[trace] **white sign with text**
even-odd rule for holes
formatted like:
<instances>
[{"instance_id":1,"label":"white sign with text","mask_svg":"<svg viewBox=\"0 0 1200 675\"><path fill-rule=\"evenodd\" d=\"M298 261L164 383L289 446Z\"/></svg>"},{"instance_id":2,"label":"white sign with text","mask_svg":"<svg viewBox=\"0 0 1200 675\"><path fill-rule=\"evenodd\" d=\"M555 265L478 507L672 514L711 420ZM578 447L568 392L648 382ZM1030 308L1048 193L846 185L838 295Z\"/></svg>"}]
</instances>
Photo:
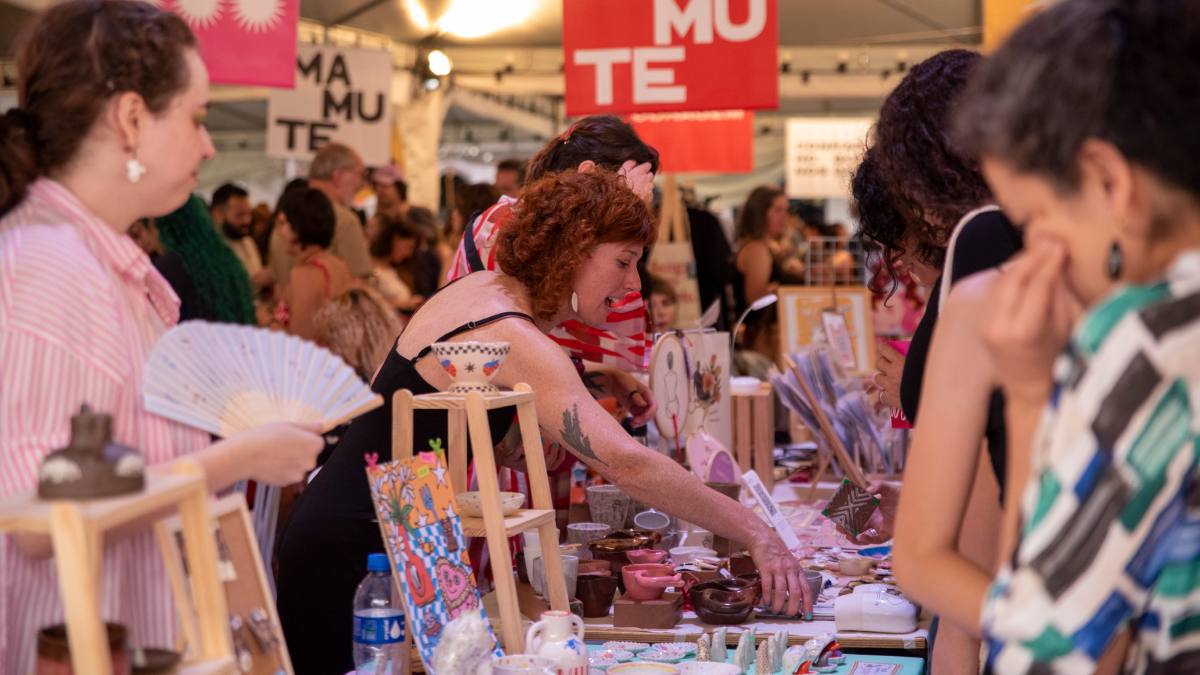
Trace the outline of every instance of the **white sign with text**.
<instances>
[{"instance_id":1,"label":"white sign with text","mask_svg":"<svg viewBox=\"0 0 1200 675\"><path fill-rule=\"evenodd\" d=\"M386 51L360 49L330 45L303 44L298 46L296 66L296 86L293 90L276 89L271 91L268 106L267 155L274 157L309 161L321 146L332 141L342 143L358 151L367 165L382 165L390 162L391 120L390 90L393 55Z\"/></svg>"},{"instance_id":2,"label":"white sign with text","mask_svg":"<svg viewBox=\"0 0 1200 675\"><path fill-rule=\"evenodd\" d=\"M849 182L852 173L862 158L870 128L875 121L871 118L792 118L787 121L785 163L787 195L792 198L818 199L825 198L846 198L849 193Z\"/></svg>"}]
</instances>

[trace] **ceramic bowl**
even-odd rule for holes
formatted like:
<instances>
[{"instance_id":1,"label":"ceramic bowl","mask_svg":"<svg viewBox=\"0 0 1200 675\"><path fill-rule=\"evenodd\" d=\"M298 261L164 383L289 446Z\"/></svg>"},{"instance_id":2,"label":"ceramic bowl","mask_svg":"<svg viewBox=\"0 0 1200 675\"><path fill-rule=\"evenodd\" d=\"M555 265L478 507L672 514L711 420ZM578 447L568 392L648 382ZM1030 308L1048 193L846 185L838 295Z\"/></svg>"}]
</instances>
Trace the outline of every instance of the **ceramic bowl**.
<instances>
[{"instance_id":1,"label":"ceramic bowl","mask_svg":"<svg viewBox=\"0 0 1200 675\"><path fill-rule=\"evenodd\" d=\"M582 610L584 618L596 618L608 616L613 603L614 597L617 587L617 580L610 575L601 576L597 575L582 575L577 578L575 596L582 602Z\"/></svg>"},{"instance_id":2,"label":"ceramic bowl","mask_svg":"<svg viewBox=\"0 0 1200 675\"><path fill-rule=\"evenodd\" d=\"M682 546L670 549L670 556L674 564L679 565L690 563L701 557L716 557L716 551L710 548L699 546Z\"/></svg>"},{"instance_id":3,"label":"ceramic bowl","mask_svg":"<svg viewBox=\"0 0 1200 675\"><path fill-rule=\"evenodd\" d=\"M484 515L479 491L471 491L457 494L456 499L461 516L480 518ZM500 492L501 511L504 516L509 516L517 512L523 505L525 501L525 495L517 492Z\"/></svg>"},{"instance_id":4,"label":"ceramic bowl","mask_svg":"<svg viewBox=\"0 0 1200 675\"><path fill-rule=\"evenodd\" d=\"M663 564L647 564L628 564L621 570L625 588L625 597L631 600L638 601L656 600L661 598L666 588L671 587L678 587L682 585L682 577L674 572L671 566Z\"/></svg>"},{"instance_id":5,"label":"ceramic bowl","mask_svg":"<svg viewBox=\"0 0 1200 675\"><path fill-rule=\"evenodd\" d=\"M654 564L663 563L666 559L668 555L666 551L651 549L635 549L626 552L626 555L631 563L638 564L645 564L649 563Z\"/></svg>"},{"instance_id":6,"label":"ceramic bowl","mask_svg":"<svg viewBox=\"0 0 1200 675\"><path fill-rule=\"evenodd\" d=\"M715 625L733 625L742 623L750 618L761 593L761 583L755 574L750 577L717 580L693 585L688 589L689 600L698 617L705 623Z\"/></svg>"},{"instance_id":7,"label":"ceramic bowl","mask_svg":"<svg viewBox=\"0 0 1200 675\"><path fill-rule=\"evenodd\" d=\"M490 382L510 351L510 343L506 342L440 342L431 344L431 349L437 360L453 381L448 391L455 393L467 393L471 392L490 393L498 393L498 388Z\"/></svg>"},{"instance_id":8,"label":"ceramic bowl","mask_svg":"<svg viewBox=\"0 0 1200 675\"><path fill-rule=\"evenodd\" d=\"M611 533L604 539L589 542L588 546L595 559L609 562L613 573L624 588L621 576L621 570L628 562L627 552L636 549L650 549L661 539L657 533L651 533L635 530L618 530Z\"/></svg>"}]
</instances>

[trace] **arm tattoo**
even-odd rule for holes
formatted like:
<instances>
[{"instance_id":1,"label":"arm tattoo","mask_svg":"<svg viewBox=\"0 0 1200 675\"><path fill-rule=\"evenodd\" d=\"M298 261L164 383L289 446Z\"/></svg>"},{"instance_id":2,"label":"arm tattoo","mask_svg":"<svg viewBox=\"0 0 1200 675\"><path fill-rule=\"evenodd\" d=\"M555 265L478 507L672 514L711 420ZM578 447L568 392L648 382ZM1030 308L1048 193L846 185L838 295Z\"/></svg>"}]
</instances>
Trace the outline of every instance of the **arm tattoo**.
<instances>
[{"instance_id":1,"label":"arm tattoo","mask_svg":"<svg viewBox=\"0 0 1200 675\"><path fill-rule=\"evenodd\" d=\"M572 411L563 410L563 427L561 433L564 442L572 448L580 456L606 466L608 465L596 455L591 446L590 439L582 432L577 403L575 403Z\"/></svg>"}]
</instances>

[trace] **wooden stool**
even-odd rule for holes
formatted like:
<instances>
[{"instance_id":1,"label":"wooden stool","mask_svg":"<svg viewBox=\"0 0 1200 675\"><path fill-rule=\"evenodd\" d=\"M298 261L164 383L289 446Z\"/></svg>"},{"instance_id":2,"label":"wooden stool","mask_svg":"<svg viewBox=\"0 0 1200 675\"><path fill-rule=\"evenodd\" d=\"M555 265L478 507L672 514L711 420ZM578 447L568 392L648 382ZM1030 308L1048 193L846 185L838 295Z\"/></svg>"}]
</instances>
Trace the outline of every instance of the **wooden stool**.
<instances>
[{"instance_id":1,"label":"wooden stool","mask_svg":"<svg viewBox=\"0 0 1200 675\"><path fill-rule=\"evenodd\" d=\"M181 518L197 624L197 638L192 646L194 658L177 671L186 674L238 672L233 656L226 601L217 570L218 560L208 507L208 490L202 468L191 460L177 460L168 471L147 472L145 489L137 494L85 501L40 501L33 490L0 500L0 532L24 532L51 535L70 648L73 672L111 675L111 657L101 612L103 543L104 533L168 507L177 507Z\"/></svg>"},{"instance_id":2,"label":"wooden stool","mask_svg":"<svg viewBox=\"0 0 1200 675\"><path fill-rule=\"evenodd\" d=\"M767 489L771 490L774 485L774 402L773 389L769 383L761 383L757 391L750 393L732 392L734 412L733 417L734 455L742 472L752 469L756 471Z\"/></svg>"},{"instance_id":3,"label":"wooden stool","mask_svg":"<svg viewBox=\"0 0 1200 675\"><path fill-rule=\"evenodd\" d=\"M448 414L448 460L451 484L456 493L467 490L467 433L471 439L484 518L462 517L463 532L467 537L486 537L495 582L501 632L507 653L518 654L524 651L520 606L507 538L529 530L538 531L551 609L570 611L559 548L558 535L533 393L528 384L520 383L512 391L486 395L475 392L465 394L439 393L414 396L409 390L400 390L393 396L393 460L413 457L413 410L446 410ZM487 411L515 406L525 454L532 506L507 517L502 516L493 441L487 419Z\"/></svg>"}]
</instances>

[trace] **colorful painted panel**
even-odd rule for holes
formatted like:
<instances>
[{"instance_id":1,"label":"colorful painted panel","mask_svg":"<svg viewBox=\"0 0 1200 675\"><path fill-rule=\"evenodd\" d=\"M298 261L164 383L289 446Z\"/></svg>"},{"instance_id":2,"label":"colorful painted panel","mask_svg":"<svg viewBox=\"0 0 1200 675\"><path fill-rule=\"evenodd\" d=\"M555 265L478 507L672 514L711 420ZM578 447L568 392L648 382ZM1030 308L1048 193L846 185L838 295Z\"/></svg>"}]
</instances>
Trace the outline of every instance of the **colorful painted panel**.
<instances>
[{"instance_id":1,"label":"colorful painted panel","mask_svg":"<svg viewBox=\"0 0 1200 675\"><path fill-rule=\"evenodd\" d=\"M467 541L463 532L447 470L440 457L432 453L421 453L414 458L382 464L369 464L367 471L375 509L394 573L400 580L401 593L416 645L427 670L446 624L468 612L479 612L487 624L486 617L469 561Z\"/></svg>"}]
</instances>

